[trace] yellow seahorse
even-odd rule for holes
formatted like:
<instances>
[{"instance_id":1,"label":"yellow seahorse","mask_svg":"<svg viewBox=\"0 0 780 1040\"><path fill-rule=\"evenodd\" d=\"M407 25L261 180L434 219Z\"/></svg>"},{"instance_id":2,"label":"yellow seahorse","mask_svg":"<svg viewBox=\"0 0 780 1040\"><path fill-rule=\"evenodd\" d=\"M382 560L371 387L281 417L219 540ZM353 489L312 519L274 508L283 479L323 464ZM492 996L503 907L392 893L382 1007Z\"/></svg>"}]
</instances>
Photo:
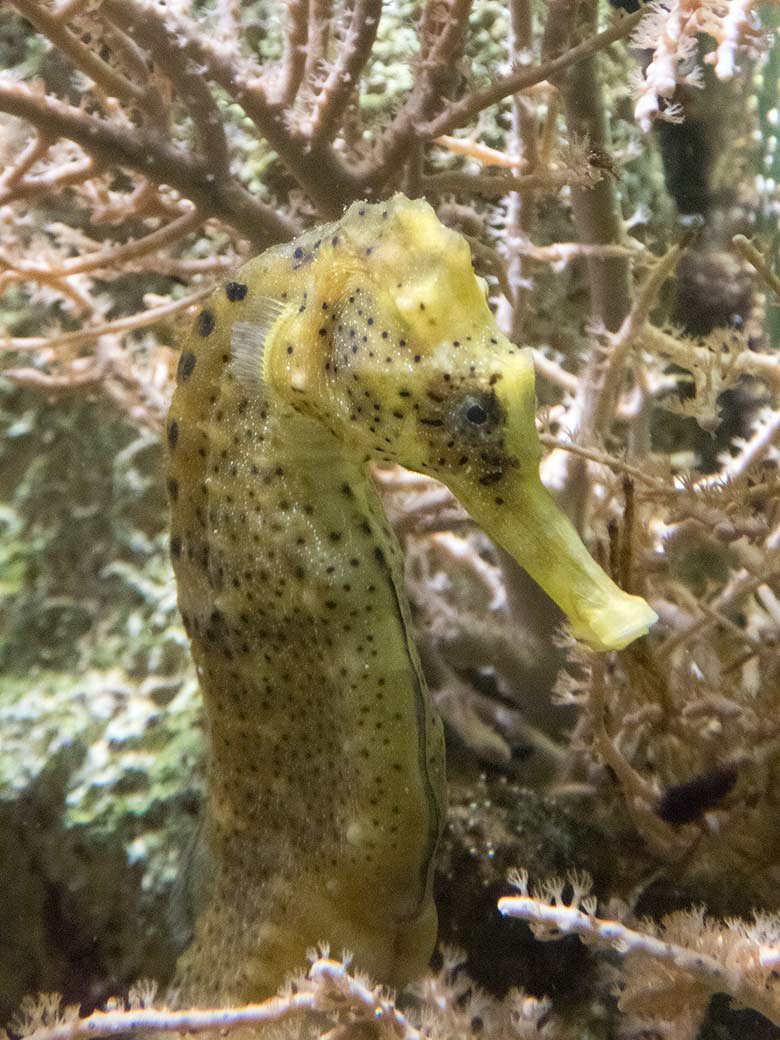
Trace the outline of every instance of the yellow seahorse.
<instances>
[{"instance_id":1,"label":"yellow seahorse","mask_svg":"<svg viewBox=\"0 0 780 1040\"><path fill-rule=\"evenodd\" d=\"M597 566L539 481L532 359L499 333L464 239L441 224L428 204L398 195L384 204L353 204L341 219L255 257L209 299L185 339L167 428L173 557L181 611L192 645L206 707L210 755L207 831L215 869L192 945L180 960L175 986L180 1001L225 1003L265 997L305 961L306 950L321 942L352 951L358 966L389 986L399 986L425 969L435 940L436 916L431 893L433 861L445 811L442 727L432 708L411 636L398 550L366 468L371 459L393 460L444 481L480 525L519 561L564 609L576 634L598 648L621 647L646 631L656 618L644 600L621 592Z\"/></svg>"}]
</instances>

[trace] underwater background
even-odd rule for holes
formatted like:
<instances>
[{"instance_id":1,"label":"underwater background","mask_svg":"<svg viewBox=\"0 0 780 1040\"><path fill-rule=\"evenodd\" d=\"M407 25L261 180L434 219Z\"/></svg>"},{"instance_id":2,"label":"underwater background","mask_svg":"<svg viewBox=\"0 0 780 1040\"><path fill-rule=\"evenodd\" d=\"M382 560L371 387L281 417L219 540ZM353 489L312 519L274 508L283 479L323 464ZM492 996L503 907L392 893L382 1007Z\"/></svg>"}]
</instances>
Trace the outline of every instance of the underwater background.
<instances>
[{"instance_id":1,"label":"underwater background","mask_svg":"<svg viewBox=\"0 0 780 1040\"><path fill-rule=\"evenodd\" d=\"M767 1037L780 1035L780 584L778 185L780 181L778 4L745 0L670 0L646 6L579 0L193 2L9 0L0 5L0 972L0 1019L14 1036L59 1023L59 1005L22 998L55 991L87 1014L152 978L163 995L199 912L198 843L206 785L206 740L199 692L172 575L164 426L179 357L177 341L205 294L248 258L340 214L355 199L427 198L442 223L465 236L502 333L534 351L543 478L601 565L623 589L646 598L660 618L648 637L601 655L567 635L560 611L436 481L383 463L374 472L389 520L405 552L405 582L425 676L445 726L449 809L433 881L440 935L431 973L400 1000L409 1028L443 1036L646 1037ZM356 1005L327 1024L348 1032L374 1029Z\"/></svg>"}]
</instances>

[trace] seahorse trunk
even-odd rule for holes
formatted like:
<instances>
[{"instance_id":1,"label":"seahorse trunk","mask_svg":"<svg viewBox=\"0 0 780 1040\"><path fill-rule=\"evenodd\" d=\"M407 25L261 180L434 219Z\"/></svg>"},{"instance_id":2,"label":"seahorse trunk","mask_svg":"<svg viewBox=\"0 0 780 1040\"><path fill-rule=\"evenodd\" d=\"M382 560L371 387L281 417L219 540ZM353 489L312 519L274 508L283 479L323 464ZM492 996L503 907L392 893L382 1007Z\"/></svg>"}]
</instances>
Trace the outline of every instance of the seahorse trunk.
<instances>
[{"instance_id":1,"label":"seahorse trunk","mask_svg":"<svg viewBox=\"0 0 780 1040\"><path fill-rule=\"evenodd\" d=\"M175 986L180 1002L255 1000L276 990L290 969L305 965L306 950L327 939L335 953L350 949L362 969L396 986L424 969L435 941L436 917L431 895L431 867L443 803L442 730L429 708L403 600L397 593L399 552L363 465L348 457L328 432L281 406L245 401L235 383L224 381L209 422L190 430L182 415L171 474L196 442L207 447L200 480L187 482L200 501L179 499L174 507L174 536L180 539L179 573L180 604L191 639L204 695L211 749L208 830L217 871L191 947L181 960ZM239 439L243 449L224 454Z\"/></svg>"}]
</instances>

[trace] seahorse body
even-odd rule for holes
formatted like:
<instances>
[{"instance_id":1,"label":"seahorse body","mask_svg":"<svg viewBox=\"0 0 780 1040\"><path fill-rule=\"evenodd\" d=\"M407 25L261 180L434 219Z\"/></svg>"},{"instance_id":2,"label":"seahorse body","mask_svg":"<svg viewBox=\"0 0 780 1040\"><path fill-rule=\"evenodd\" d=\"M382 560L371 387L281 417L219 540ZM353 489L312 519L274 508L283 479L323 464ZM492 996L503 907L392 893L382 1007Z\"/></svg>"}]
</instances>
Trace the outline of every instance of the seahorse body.
<instances>
[{"instance_id":1,"label":"seahorse body","mask_svg":"<svg viewBox=\"0 0 780 1040\"><path fill-rule=\"evenodd\" d=\"M356 204L336 223L321 226L250 261L209 299L184 342L167 430L170 455L171 545L182 615L190 638L205 702L210 748L208 835L216 871L191 946L180 960L175 986L180 1001L223 1003L265 997L305 962L305 951L321 941L354 952L357 965L388 985L399 986L425 968L435 940L436 916L431 894L431 873L445 806L443 732L430 704L411 634L398 550L366 469L369 459L394 460L444 480L481 525L521 561L568 613L576 632L598 646L623 646L655 620L644 601L620 592L594 564L539 482L532 360L497 331L464 239L441 225L429 205L397 196L385 204Z\"/></svg>"}]
</instances>

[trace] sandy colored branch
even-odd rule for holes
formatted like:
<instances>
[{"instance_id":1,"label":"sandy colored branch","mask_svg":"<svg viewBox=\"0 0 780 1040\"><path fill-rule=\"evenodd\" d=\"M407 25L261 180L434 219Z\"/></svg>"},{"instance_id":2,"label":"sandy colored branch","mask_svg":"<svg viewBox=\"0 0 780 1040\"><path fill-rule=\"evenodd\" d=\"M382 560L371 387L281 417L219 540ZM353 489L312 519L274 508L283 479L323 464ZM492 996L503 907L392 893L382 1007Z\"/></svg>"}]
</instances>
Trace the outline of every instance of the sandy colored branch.
<instances>
[{"instance_id":1,"label":"sandy colored branch","mask_svg":"<svg viewBox=\"0 0 780 1040\"><path fill-rule=\"evenodd\" d=\"M447 128L429 134L430 127L423 127L441 107L443 90L462 51L467 21L471 6L471 0L448 0L444 6L428 0L424 8L418 32L420 43L420 55L413 88L397 115L383 132L378 145L376 157L362 164L358 174L362 182L373 192L379 191L398 167L414 154L419 142L444 134Z\"/></svg>"},{"instance_id":2,"label":"sandy colored branch","mask_svg":"<svg viewBox=\"0 0 780 1040\"><path fill-rule=\"evenodd\" d=\"M147 327L188 308L211 292L213 287L208 286L178 300L174 300L135 314L71 332L55 333L49 336L27 337L0 337L0 351L32 351L46 348L55 350L65 345L74 346L92 341L100 337Z\"/></svg>"},{"instance_id":3,"label":"sandy colored branch","mask_svg":"<svg viewBox=\"0 0 780 1040\"><path fill-rule=\"evenodd\" d=\"M32 0L9 0L15 9L51 41L52 45L69 58L75 66L91 78L104 94L131 101L142 102L146 100L146 88L132 82L96 54L94 50L71 31L61 13L55 14L46 4Z\"/></svg>"},{"instance_id":4,"label":"sandy colored branch","mask_svg":"<svg viewBox=\"0 0 780 1040\"><path fill-rule=\"evenodd\" d=\"M164 32L156 31L156 23L137 17L132 4L114 5L103 4L101 10L135 42L146 48L170 80L176 95L184 103L192 120L195 131L194 151L209 158L214 179L224 179L230 176L228 146L220 111L199 68L191 62L174 37Z\"/></svg>"},{"instance_id":5,"label":"sandy colored branch","mask_svg":"<svg viewBox=\"0 0 780 1040\"><path fill-rule=\"evenodd\" d=\"M467 95L463 100L451 104L426 126L426 135L435 137L448 133L472 120L483 110L516 93L527 90L546 80L551 80L572 66L629 35L641 19L643 11L620 18L613 26L585 40L554 58L532 67L520 69L504 77L498 78L495 83Z\"/></svg>"},{"instance_id":6,"label":"sandy colored branch","mask_svg":"<svg viewBox=\"0 0 780 1040\"><path fill-rule=\"evenodd\" d=\"M326 79L314 103L308 120L310 137L312 144L321 140L332 140L338 132L341 119L350 101L354 97L362 70L369 59L379 25L382 5L381 0L356 0L351 13L350 24Z\"/></svg>"},{"instance_id":7,"label":"sandy colored branch","mask_svg":"<svg viewBox=\"0 0 780 1040\"><path fill-rule=\"evenodd\" d=\"M0 249L0 290L10 283L28 279L43 282L47 282L86 272L98 272L148 255L177 241L187 234L196 230L203 222L197 210L191 209L174 220L142 237L120 245L114 245L65 260L59 265L44 266L22 259L13 259Z\"/></svg>"},{"instance_id":8,"label":"sandy colored branch","mask_svg":"<svg viewBox=\"0 0 780 1040\"><path fill-rule=\"evenodd\" d=\"M737 251L751 264L760 276L767 287L775 295L780 297L780 278L771 271L765 259L758 249L742 233L732 237L732 243Z\"/></svg>"},{"instance_id":9,"label":"sandy colored branch","mask_svg":"<svg viewBox=\"0 0 780 1040\"><path fill-rule=\"evenodd\" d=\"M511 192L537 191L545 195L556 195L564 186L582 183L583 177L567 170L545 170L538 173L521 175L503 174L498 175L454 172L436 174L422 178L422 187L426 193L434 195L449 193L465 193L490 196L501 196Z\"/></svg>"},{"instance_id":10,"label":"sandy colored branch","mask_svg":"<svg viewBox=\"0 0 780 1040\"><path fill-rule=\"evenodd\" d=\"M51 138L66 137L74 141L101 164L123 165L143 173L157 182L174 186L206 215L218 217L239 228L260 247L293 237L298 228L293 221L256 199L234 178L216 178L207 156L193 156L155 132L140 130L91 115L78 108L19 83L1 82L0 87L0 110L26 120L42 134Z\"/></svg>"},{"instance_id":11,"label":"sandy colored branch","mask_svg":"<svg viewBox=\"0 0 780 1040\"><path fill-rule=\"evenodd\" d=\"M287 107L292 105L302 82L306 66L309 4L304 0L287 0L286 12L284 51L279 72L275 100L280 104Z\"/></svg>"},{"instance_id":12,"label":"sandy colored branch","mask_svg":"<svg viewBox=\"0 0 780 1040\"><path fill-rule=\"evenodd\" d=\"M514 170L521 168L523 163L520 157L506 154L470 138L458 138L447 135L443 135L435 139L434 143L442 146L452 153L466 156L478 160L488 167L492 166Z\"/></svg>"},{"instance_id":13,"label":"sandy colored branch","mask_svg":"<svg viewBox=\"0 0 780 1040\"><path fill-rule=\"evenodd\" d=\"M360 195L359 182L327 140L314 145L309 136L291 127L286 107L271 99L269 85L263 69L254 61L215 44L190 20L168 11L161 11L157 4L148 0L135 0L131 5L124 0L104 0L104 5L112 17L124 22L142 44L153 47L155 39L172 37L182 56L200 68L202 76L220 85L236 103L240 105L301 186L314 201L323 217L337 217L348 203Z\"/></svg>"}]
</instances>

